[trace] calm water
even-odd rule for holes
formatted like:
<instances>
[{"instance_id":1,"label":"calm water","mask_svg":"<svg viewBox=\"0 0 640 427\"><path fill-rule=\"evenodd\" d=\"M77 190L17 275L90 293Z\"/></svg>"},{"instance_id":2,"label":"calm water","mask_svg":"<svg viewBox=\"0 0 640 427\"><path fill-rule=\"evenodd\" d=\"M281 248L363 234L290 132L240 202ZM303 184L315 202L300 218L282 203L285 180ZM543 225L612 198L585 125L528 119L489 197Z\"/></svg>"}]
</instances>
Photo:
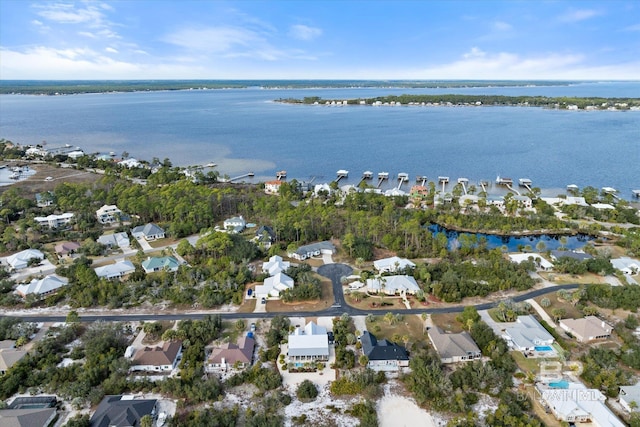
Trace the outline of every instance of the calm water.
<instances>
[{"instance_id":1,"label":"calm water","mask_svg":"<svg viewBox=\"0 0 640 427\"><path fill-rule=\"evenodd\" d=\"M364 170L389 172L392 177L401 172L427 176L434 181L438 176L467 177L472 182L482 179L493 181L497 175L533 179L533 185L555 192L569 184L615 187L626 198L640 186L640 112L576 112L514 107L453 108L439 107L335 107L290 105L271 102L279 98L313 96L343 99L407 93L454 93L569 96L640 97L640 83L581 83L569 86L445 89L321 89L273 90L251 89L74 95L57 97L0 95L0 136L25 145L46 142L49 147L70 144L81 147L85 152L128 152L133 157L144 159L169 157L177 165L217 163L219 172L233 176L255 171L256 180L271 179L277 170L286 169L289 177L320 182L333 180L337 169L348 169L351 174L348 182L356 183Z\"/></svg>"},{"instance_id":2,"label":"calm water","mask_svg":"<svg viewBox=\"0 0 640 427\"><path fill-rule=\"evenodd\" d=\"M429 230L435 235L441 233L445 234L448 240L449 249L453 249L460 246L459 239L460 235L475 236L479 239L484 238L487 242L487 248L492 249L506 247L509 252L519 252L521 247L528 247L533 251L538 251L537 247L538 243L543 242L544 246L543 251L552 250L556 250L563 247L569 250L575 250L584 247L586 243L593 240L593 237L581 234L573 236L543 235L519 236L502 236L479 233L467 233L448 230L438 225L430 225ZM560 240L564 240L564 244Z\"/></svg>"}]
</instances>

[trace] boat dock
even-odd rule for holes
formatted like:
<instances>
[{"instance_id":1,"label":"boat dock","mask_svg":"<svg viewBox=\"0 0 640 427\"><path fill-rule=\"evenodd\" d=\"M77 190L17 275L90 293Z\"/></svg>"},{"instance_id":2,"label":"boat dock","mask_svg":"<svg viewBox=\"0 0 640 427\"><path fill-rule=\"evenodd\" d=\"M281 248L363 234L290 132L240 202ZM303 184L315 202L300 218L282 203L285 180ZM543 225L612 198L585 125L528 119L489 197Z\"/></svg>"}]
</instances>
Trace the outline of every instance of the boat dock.
<instances>
[{"instance_id":1,"label":"boat dock","mask_svg":"<svg viewBox=\"0 0 640 427\"><path fill-rule=\"evenodd\" d=\"M481 180L480 182L479 180L479 185L480 185L484 193L487 193L487 189L489 186L489 181L485 180Z\"/></svg>"},{"instance_id":2,"label":"boat dock","mask_svg":"<svg viewBox=\"0 0 640 427\"><path fill-rule=\"evenodd\" d=\"M389 178L389 173L387 172L381 172L379 173L378 174L378 181L377 188L380 188L381 184Z\"/></svg>"},{"instance_id":3,"label":"boat dock","mask_svg":"<svg viewBox=\"0 0 640 427\"><path fill-rule=\"evenodd\" d=\"M442 191L444 194L446 187L446 186L449 182L449 177L445 176L440 176L438 177L438 181L441 185L442 183Z\"/></svg>"},{"instance_id":4,"label":"boat dock","mask_svg":"<svg viewBox=\"0 0 640 427\"><path fill-rule=\"evenodd\" d=\"M281 180L286 179L287 175L287 174L286 170L281 170L276 173L276 178L277 180Z\"/></svg>"},{"instance_id":5,"label":"boat dock","mask_svg":"<svg viewBox=\"0 0 640 427\"><path fill-rule=\"evenodd\" d=\"M336 178L335 182L337 183L343 178L348 178L349 171L342 169L340 170L338 170L336 174Z\"/></svg>"},{"instance_id":6,"label":"boat dock","mask_svg":"<svg viewBox=\"0 0 640 427\"><path fill-rule=\"evenodd\" d=\"M531 185L532 187L532 180L527 178L520 178L519 181L519 186L522 187L526 188L529 192L532 192Z\"/></svg>"},{"instance_id":7,"label":"boat dock","mask_svg":"<svg viewBox=\"0 0 640 427\"><path fill-rule=\"evenodd\" d=\"M632 190L632 194L635 196L633 197L640 198L640 190Z\"/></svg>"},{"instance_id":8,"label":"boat dock","mask_svg":"<svg viewBox=\"0 0 640 427\"><path fill-rule=\"evenodd\" d=\"M371 171L364 171L362 175L361 180L359 181L357 186L359 186L364 182L373 179L373 172Z\"/></svg>"},{"instance_id":9,"label":"boat dock","mask_svg":"<svg viewBox=\"0 0 640 427\"><path fill-rule=\"evenodd\" d=\"M497 185L501 185L506 187L511 191L520 196L520 192L513 188L513 180L510 178L502 177L498 176L496 179L496 183Z\"/></svg>"},{"instance_id":10,"label":"boat dock","mask_svg":"<svg viewBox=\"0 0 640 427\"><path fill-rule=\"evenodd\" d=\"M618 191L614 188L610 187L603 187L602 190L603 193L608 194L615 198L615 199L619 199L619 197L617 195Z\"/></svg>"},{"instance_id":11,"label":"boat dock","mask_svg":"<svg viewBox=\"0 0 640 427\"><path fill-rule=\"evenodd\" d=\"M399 189L406 181L407 183L409 179L409 175L406 173L399 173L397 177L398 181L399 181L398 188Z\"/></svg>"},{"instance_id":12,"label":"boat dock","mask_svg":"<svg viewBox=\"0 0 640 427\"><path fill-rule=\"evenodd\" d=\"M579 188L577 185L573 184L568 184L566 188L567 192L573 193L574 194L578 194L579 190Z\"/></svg>"},{"instance_id":13,"label":"boat dock","mask_svg":"<svg viewBox=\"0 0 640 427\"><path fill-rule=\"evenodd\" d=\"M469 180L466 178L462 177L457 179L457 183L461 185L463 189L464 194L467 195L467 190L466 186L467 186Z\"/></svg>"},{"instance_id":14,"label":"boat dock","mask_svg":"<svg viewBox=\"0 0 640 427\"><path fill-rule=\"evenodd\" d=\"M417 177L416 175L416 183L420 183L421 186L425 186L427 182L427 176L422 175L418 175Z\"/></svg>"},{"instance_id":15,"label":"boat dock","mask_svg":"<svg viewBox=\"0 0 640 427\"><path fill-rule=\"evenodd\" d=\"M228 183L235 181L245 178L250 177L254 177L254 172L248 172L248 173L238 176L230 178L225 182L230 182Z\"/></svg>"}]
</instances>

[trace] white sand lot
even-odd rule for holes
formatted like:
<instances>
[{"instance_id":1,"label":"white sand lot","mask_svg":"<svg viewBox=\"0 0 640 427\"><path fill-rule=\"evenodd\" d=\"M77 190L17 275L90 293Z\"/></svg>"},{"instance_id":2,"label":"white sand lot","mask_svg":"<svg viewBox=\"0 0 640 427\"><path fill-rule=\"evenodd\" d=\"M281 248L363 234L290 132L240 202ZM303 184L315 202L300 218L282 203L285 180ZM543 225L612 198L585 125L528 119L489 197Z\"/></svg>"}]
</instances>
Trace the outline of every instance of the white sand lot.
<instances>
[{"instance_id":1,"label":"white sand lot","mask_svg":"<svg viewBox=\"0 0 640 427\"><path fill-rule=\"evenodd\" d=\"M380 427L411 427L415 426L430 427L436 427L436 424L432 416L426 411L418 406L410 399L396 395L385 395L378 403L377 409L378 411L378 419Z\"/></svg>"}]
</instances>

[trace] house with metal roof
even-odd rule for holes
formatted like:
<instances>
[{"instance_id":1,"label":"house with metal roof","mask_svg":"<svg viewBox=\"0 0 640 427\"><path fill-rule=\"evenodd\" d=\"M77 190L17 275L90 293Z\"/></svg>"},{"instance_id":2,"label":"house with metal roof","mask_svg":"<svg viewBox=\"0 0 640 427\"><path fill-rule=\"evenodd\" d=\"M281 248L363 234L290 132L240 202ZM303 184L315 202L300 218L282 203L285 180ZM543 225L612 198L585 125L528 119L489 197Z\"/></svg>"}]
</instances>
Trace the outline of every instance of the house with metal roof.
<instances>
[{"instance_id":1,"label":"house with metal roof","mask_svg":"<svg viewBox=\"0 0 640 427\"><path fill-rule=\"evenodd\" d=\"M288 257L303 260L324 254L331 254L335 253L336 249L332 243L328 241L324 241L315 243L301 246L293 252L288 253Z\"/></svg>"},{"instance_id":2,"label":"house with metal roof","mask_svg":"<svg viewBox=\"0 0 640 427\"><path fill-rule=\"evenodd\" d=\"M35 217L34 219L39 225L43 227L47 227L51 229L60 227L66 225L70 223L74 217L74 213L64 213L59 215L55 214L52 214L45 217Z\"/></svg>"},{"instance_id":3,"label":"house with metal roof","mask_svg":"<svg viewBox=\"0 0 640 427\"><path fill-rule=\"evenodd\" d=\"M10 347L12 348L0 348L0 375L4 375L12 366L23 358L28 352L21 350Z\"/></svg>"},{"instance_id":4,"label":"house with metal roof","mask_svg":"<svg viewBox=\"0 0 640 427\"><path fill-rule=\"evenodd\" d=\"M542 348L546 348L552 345L554 341L553 336L531 315L518 316L516 322L503 323L499 324L504 328L504 337L507 341L509 346L516 350L524 352L529 351L536 351Z\"/></svg>"},{"instance_id":5,"label":"house with metal roof","mask_svg":"<svg viewBox=\"0 0 640 427\"><path fill-rule=\"evenodd\" d=\"M164 372L171 372L177 365L178 359L182 351L182 341L167 341L160 346L150 347L144 347L137 350L132 357L131 367L131 371Z\"/></svg>"},{"instance_id":6,"label":"house with metal roof","mask_svg":"<svg viewBox=\"0 0 640 427\"><path fill-rule=\"evenodd\" d=\"M48 275L40 279L33 279L29 284L19 284L16 288L14 292L24 298L32 294L40 298L45 297L56 292L61 288L68 284L68 279L60 277L54 274L52 275Z\"/></svg>"},{"instance_id":7,"label":"house with metal roof","mask_svg":"<svg viewBox=\"0 0 640 427\"><path fill-rule=\"evenodd\" d=\"M513 253L508 255L512 262L519 264L524 261L532 260L538 268L545 271L549 271L553 269L553 264L538 253Z\"/></svg>"},{"instance_id":8,"label":"house with metal roof","mask_svg":"<svg viewBox=\"0 0 640 427\"><path fill-rule=\"evenodd\" d=\"M256 298L279 297L281 292L294 287L294 279L283 273L276 273L275 275L265 279L263 285L257 285L255 288L255 292Z\"/></svg>"},{"instance_id":9,"label":"house with metal roof","mask_svg":"<svg viewBox=\"0 0 640 427\"><path fill-rule=\"evenodd\" d=\"M629 275L634 274L640 272L640 261L632 258L626 257L620 257L622 258L611 259L610 261L613 267L621 271L625 274Z\"/></svg>"},{"instance_id":10,"label":"house with metal roof","mask_svg":"<svg viewBox=\"0 0 640 427\"><path fill-rule=\"evenodd\" d=\"M246 222L242 216L238 216L232 218L226 219L223 223L223 227L225 231L232 233L239 233L243 231L246 227Z\"/></svg>"},{"instance_id":11,"label":"house with metal roof","mask_svg":"<svg viewBox=\"0 0 640 427\"><path fill-rule=\"evenodd\" d=\"M180 265L179 261L175 257L171 256L166 256L164 257L150 257L146 260L142 262L142 266L146 273L149 273L161 271L166 271L173 272L177 271Z\"/></svg>"},{"instance_id":12,"label":"house with metal roof","mask_svg":"<svg viewBox=\"0 0 640 427\"><path fill-rule=\"evenodd\" d=\"M229 342L213 348L205 364L205 371L210 372L225 371L229 369L243 369L251 365L253 358L253 354L255 346L255 340L249 336L241 336L235 344Z\"/></svg>"},{"instance_id":13,"label":"house with metal roof","mask_svg":"<svg viewBox=\"0 0 640 427\"><path fill-rule=\"evenodd\" d=\"M408 259L395 256L386 258L374 261L373 265L376 270L380 272L395 272L404 270L407 268L415 268L416 265Z\"/></svg>"},{"instance_id":14,"label":"house with metal roof","mask_svg":"<svg viewBox=\"0 0 640 427\"><path fill-rule=\"evenodd\" d=\"M49 407L47 408L35 408L13 409L0 409L0 425L7 427L48 427L57 416L56 407Z\"/></svg>"},{"instance_id":15,"label":"house with metal roof","mask_svg":"<svg viewBox=\"0 0 640 427\"><path fill-rule=\"evenodd\" d=\"M629 412L636 412L640 411L640 383L636 384L637 385L621 386L619 389L618 402Z\"/></svg>"},{"instance_id":16,"label":"house with metal roof","mask_svg":"<svg viewBox=\"0 0 640 427\"><path fill-rule=\"evenodd\" d=\"M582 252L570 251L552 250L550 253L551 258L556 262L562 258L571 258L579 261L583 261L588 260L593 258L593 256L589 254Z\"/></svg>"},{"instance_id":17,"label":"house with metal roof","mask_svg":"<svg viewBox=\"0 0 640 427\"><path fill-rule=\"evenodd\" d=\"M393 276L385 276L367 279L366 282L367 291L371 293L377 293L382 292L388 295L401 295L408 294L413 295L417 293L420 289L416 281L412 276L404 275L395 275Z\"/></svg>"},{"instance_id":18,"label":"house with metal roof","mask_svg":"<svg viewBox=\"0 0 640 427\"><path fill-rule=\"evenodd\" d=\"M165 237L165 232L162 228L157 225L153 223L148 223L147 225L134 227L131 231L132 235L138 240L143 238L147 241L155 241L153 240L161 239Z\"/></svg>"},{"instance_id":19,"label":"house with metal roof","mask_svg":"<svg viewBox=\"0 0 640 427\"><path fill-rule=\"evenodd\" d=\"M384 371L397 371L404 367L409 367L409 357L405 348L399 345L385 339L379 340L372 334L365 330L361 337L362 348L363 354L369 358L367 366L373 370Z\"/></svg>"},{"instance_id":20,"label":"house with metal roof","mask_svg":"<svg viewBox=\"0 0 640 427\"><path fill-rule=\"evenodd\" d=\"M120 260L112 264L107 265L95 268L96 275L101 278L112 279L118 279L135 272L135 267L131 261L125 260Z\"/></svg>"},{"instance_id":21,"label":"house with metal roof","mask_svg":"<svg viewBox=\"0 0 640 427\"><path fill-rule=\"evenodd\" d=\"M327 331L325 327L320 326L313 322L308 322L304 328L296 327L293 333L288 336L288 357L290 362L302 362L327 361L329 357L329 347Z\"/></svg>"},{"instance_id":22,"label":"house with metal roof","mask_svg":"<svg viewBox=\"0 0 640 427\"><path fill-rule=\"evenodd\" d=\"M428 336L434 348L440 357L443 364L471 361L481 358L481 352L477 345L473 340L468 332L464 331L458 334L450 333L444 333L439 327L435 326L428 329Z\"/></svg>"},{"instance_id":23,"label":"house with metal roof","mask_svg":"<svg viewBox=\"0 0 640 427\"><path fill-rule=\"evenodd\" d=\"M111 224L120 221L121 217L123 216L123 212L115 205L104 205L96 211L96 215L97 219L100 224Z\"/></svg>"},{"instance_id":24,"label":"house with metal roof","mask_svg":"<svg viewBox=\"0 0 640 427\"><path fill-rule=\"evenodd\" d=\"M109 234L105 234L101 236L97 239L97 242L106 246L110 248L114 248L118 247L121 248L128 248L130 245L130 241L127 232L119 232L117 233Z\"/></svg>"},{"instance_id":25,"label":"house with metal roof","mask_svg":"<svg viewBox=\"0 0 640 427\"><path fill-rule=\"evenodd\" d=\"M262 272L270 274L268 275L273 276L276 274L285 272L290 266L290 262L283 260L281 256L275 255L270 257L268 262L264 262L262 268Z\"/></svg>"},{"instance_id":26,"label":"house with metal roof","mask_svg":"<svg viewBox=\"0 0 640 427\"><path fill-rule=\"evenodd\" d=\"M134 426L140 426L140 421L145 415L155 416L157 399L137 399L133 396L112 395L110 396L105 396L98 406L90 421L92 427Z\"/></svg>"},{"instance_id":27,"label":"house with metal roof","mask_svg":"<svg viewBox=\"0 0 640 427\"><path fill-rule=\"evenodd\" d=\"M56 254L60 257L71 254L77 252L81 245L77 242L62 242L55 245L55 250Z\"/></svg>"},{"instance_id":28,"label":"house with metal roof","mask_svg":"<svg viewBox=\"0 0 640 427\"><path fill-rule=\"evenodd\" d=\"M575 337L578 342L586 342L595 340L608 339L611 337L612 327L602 320L594 316L588 316L578 319L561 319L559 322L559 326L564 330L568 332Z\"/></svg>"},{"instance_id":29,"label":"house with metal roof","mask_svg":"<svg viewBox=\"0 0 640 427\"><path fill-rule=\"evenodd\" d=\"M40 251L36 249L27 249L7 257L6 262L11 268L15 270L22 269L27 267L30 260L34 258L41 260L45 258L45 255Z\"/></svg>"}]
</instances>

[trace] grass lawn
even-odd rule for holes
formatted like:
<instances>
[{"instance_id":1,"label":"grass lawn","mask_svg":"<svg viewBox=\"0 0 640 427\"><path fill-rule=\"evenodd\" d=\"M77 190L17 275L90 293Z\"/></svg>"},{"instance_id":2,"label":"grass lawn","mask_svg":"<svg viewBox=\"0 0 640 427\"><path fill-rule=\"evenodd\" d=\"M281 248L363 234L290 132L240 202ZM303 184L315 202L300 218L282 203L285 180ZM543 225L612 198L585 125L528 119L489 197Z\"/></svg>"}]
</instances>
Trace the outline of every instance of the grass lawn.
<instances>
[{"instance_id":1,"label":"grass lawn","mask_svg":"<svg viewBox=\"0 0 640 427\"><path fill-rule=\"evenodd\" d=\"M440 327L444 331L450 333L459 333L465 330L461 324L456 320L457 313L448 313L444 314L431 314L431 319L434 325Z\"/></svg>"},{"instance_id":2,"label":"grass lawn","mask_svg":"<svg viewBox=\"0 0 640 427\"><path fill-rule=\"evenodd\" d=\"M582 284L597 284L606 283L604 277L591 273L587 273L580 275L564 274L552 272L539 272L540 276L547 280L556 284L571 284L575 283Z\"/></svg>"},{"instance_id":3,"label":"grass lawn","mask_svg":"<svg viewBox=\"0 0 640 427\"><path fill-rule=\"evenodd\" d=\"M164 239L160 239L149 242L149 245L153 248L158 248L170 245L177 243L177 242L182 239L166 238L162 238ZM167 250L167 255L172 255L172 251L171 250Z\"/></svg>"},{"instance_id":4,"label":"grass lawn","mask_svg":"<svg viewBox=\"0 0 640 427\"><path fill-rule=\"evenodd\" d=\"M425 343L429 341L424 327L424 322L419 315L405 315L403 319L392 325L383 319L384 314L374 315L374 322L366 321L367 330L373 334L378 339L385 338L394 342L393 336L397 336L401 337L399 344L404 345L402 337L409 336L409 343L421 342Z\"/></svg>"},{"instance_id":5,"label":"grass lawn","mask_svg":"<svg viewBox=\"0 0 640 427\"><path fill-rule=\"evenodd\" d=\"M523 372L533 372L534 374L538 374L540 370L539 366L539 362L544 359L540 358L525 358L521 351L511 351L510 354L512 355L518 366Z\"/></svg>"},{"instance_id":6,"label":"grass lawn","mask_svg":"<svg viewBox=\"0 0 640 427\"><path fill-rule=\"evenodd\" d=\"M400 296L387 296L369 295L364 292L360 292L356 291L359 296L357 300L353 295L353 293L345 294L345 299L348 304L354 307L362 310L377 311L387 311L393 309L407 309ZM382 305L383 301L385 305Z\"/></svg>"},{"instance_id":7,"label":"grass lawn","mask_svg":"<svg viewBox=\"0 0 640 427\"><path fill-rule=\"evenodd\" d=\"M545 311L553 320L553 315L552 313L554 309L564 309L566 313L562 318L580 318L584 317L583 315L572 303L558 300L557 294L556 292L552 292L541 296L534 299ZM542 307L541 300L547 298L550 300L551 304L549 307Z\"/></svg>"},{"instance_id":8,"label":"grass lawn","mask_svg":"<svg viewBox=\"0 0 640 427\"><path fill-rule=\"evenodd\" d=\"M245 299L238 309L237 312L242 313L252 313L255 309L256 303L256 299Z\"/></svg>"}]
</instances>

